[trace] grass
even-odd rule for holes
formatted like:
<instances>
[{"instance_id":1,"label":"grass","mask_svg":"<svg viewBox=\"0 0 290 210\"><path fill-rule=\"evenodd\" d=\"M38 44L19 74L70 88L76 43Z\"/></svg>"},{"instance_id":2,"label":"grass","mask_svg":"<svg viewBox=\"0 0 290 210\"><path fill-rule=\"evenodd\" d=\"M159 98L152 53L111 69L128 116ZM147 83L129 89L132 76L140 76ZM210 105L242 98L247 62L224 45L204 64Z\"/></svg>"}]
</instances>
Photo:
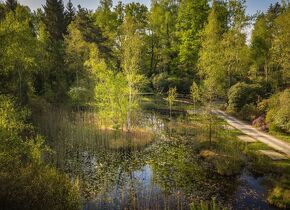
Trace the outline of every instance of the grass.
<instances>
[{"instance_id":1,"label":"grass","mask_svg":"<svg viewBox=\"0 0 290 210\"><path fill-rule=\"evenodd\" d=\"M288 134L283 133L274 131L270 131L269 134L270 134L277 138L286 142L290 144L290 135Z\"/></svg>"},{"instance_id":2,"label":"grass","mask_svg":"<svg viewBox=\"0 0 290 210\"><path fill-rule=\"evenodd\" d=\"M290 208L290 160L288 159L286 160L274 161L267 157L258 153L258 150L262 150L273 149L268 146L259 142L248 144L245 148L245 153L249 159L249 163L248 168L255 174L267 177L267 183L270 187L269 193L267 199L270 204L280 208Z\"/></svg>"},{"instance_id":3,"label":"grass","mask_svg":"<svg viewBox=\"0 0 290 210\"><path fill-rule=\"evenodd\" d=\"M165 97L161 96L153 96L147 97L145 96L141 98L141 100L142 108L146 110L168 110L169 112L169 106L166 100L162 99ZM183 111L192 110L194 109L194 105L181 102L174 102L172 108L173 111ZM196 104L196 108L200 107L200 105L198 104Z\"/></svg>"}]
</instances>

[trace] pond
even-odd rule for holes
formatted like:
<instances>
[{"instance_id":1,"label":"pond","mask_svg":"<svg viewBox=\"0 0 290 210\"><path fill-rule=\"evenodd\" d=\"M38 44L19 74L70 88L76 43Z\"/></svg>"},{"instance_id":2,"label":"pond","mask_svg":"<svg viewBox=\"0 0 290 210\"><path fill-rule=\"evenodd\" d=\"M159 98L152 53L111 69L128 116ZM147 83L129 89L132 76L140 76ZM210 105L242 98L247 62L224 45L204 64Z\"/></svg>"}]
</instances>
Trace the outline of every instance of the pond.
<instances>
[{"instance_id":1,"label":"pond","mask_svg":"<svg viewBox=\"0 0 290 210\"><path fill-rule=\"evenodd\" d=\"M255 177L249 173L246 167L242 167L241 172L228 175L217 173L212 161L205 161L201 153L207 146L205 130L201 124L198 117L194 117L181 112L176 113L170 120L168 113L161 113L157 111L143 111L142 117L138 121L138 128L130 133L101 128L93 112L71 113L55 110L48 114L38 117L37 121L43 133L47 137L54 152L46 157L46 159L68 174L72 180L78 181L84 210L107 209L189 209L193 203L210 202L214 199L218 205L232 209L275 209L266 203L266 189L263 185L263 177ZM213 135L224 139L232 138L232 134L225 131L224 137L217 133ZM227 146L230 143L219 143ZM221 168L222 163L216 167ZM226 165L227 159L223 159ZM233 150L233 154L238 153Z\"/></svg>"}]
</instances>

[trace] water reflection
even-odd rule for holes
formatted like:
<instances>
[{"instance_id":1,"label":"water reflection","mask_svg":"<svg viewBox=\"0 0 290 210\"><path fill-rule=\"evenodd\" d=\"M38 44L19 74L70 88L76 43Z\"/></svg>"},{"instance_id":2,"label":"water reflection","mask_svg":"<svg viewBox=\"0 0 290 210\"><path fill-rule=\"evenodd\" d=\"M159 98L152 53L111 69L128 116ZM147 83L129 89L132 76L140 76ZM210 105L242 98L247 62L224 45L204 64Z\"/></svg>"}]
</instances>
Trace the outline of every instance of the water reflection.
<instances>
[{"instance_id":1,"label":"water reflection","mask_svg":"<svg viewBox=\"0 0 290 210\"><path fill-rule=\"evenodd\" d=\"M247 174L240 176L221 176L214 171L213 167L201 158L196 148L200 146L200 141L202 130L190 123L190 119L183 115L176 115L173 121L169 121L168 116L152 112L147 112L142 117L136 130L131 133L102 129L94 119L91 113L76 114L79 116L71 116L67 114L50 114L48 118L38 119L41 125L49 125L41 129L51 138L51 145L56 152L54 156L50 159L73 179L78 179L85 209L91 210L98 209L189 209L190 202L209 201L214 197L224 206L237 208L241 206L270 209L266 203L263 194L265 190L260 188L259 182ZM259 196L252 198L244 192L250 189Z\"/></svg>"}]
</instances>

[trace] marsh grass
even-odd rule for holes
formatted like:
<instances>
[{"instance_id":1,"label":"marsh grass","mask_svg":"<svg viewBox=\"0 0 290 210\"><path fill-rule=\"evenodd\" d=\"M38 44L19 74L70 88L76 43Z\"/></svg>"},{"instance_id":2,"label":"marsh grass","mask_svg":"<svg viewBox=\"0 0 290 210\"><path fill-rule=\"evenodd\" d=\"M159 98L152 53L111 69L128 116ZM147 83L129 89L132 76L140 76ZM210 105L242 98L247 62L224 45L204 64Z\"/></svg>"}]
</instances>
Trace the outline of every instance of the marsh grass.
<instances>
[{"instance_id":1,"label":"marsh grass","mask_svg":"<svg viewBox=\"0 0 290 210\"><path fill-rule=\"evenodd\" d=\"M244 156L242 152L245 145L235 139L239 134L238 130L225 130L225 122L213 116L211 130L211 139L209 139L209 129L208 118L198 114L191 115L181 114L174 115L171 121L168 116L169 112L163 115L156 111L144 111L140 117L136 118L135 128L130 132L115 129L104 125L93 110L76 112L54 109L33 117L40 131L46 135L49 143L56 152L49 159L61 169L68 173L72 179L79 179L80 190L86 203L93 199L98 208L157 209L169 208L176 209L186 209L193 200L199 201L203 199L210 201L212 196L217 196L218 200L227 203L235 187L236 174L240 174L244 165ZM212 158L204 157L200 154L205 151L216 155ZM149 175L151 181L146 181Z\"/></svg>"}]
</instances>

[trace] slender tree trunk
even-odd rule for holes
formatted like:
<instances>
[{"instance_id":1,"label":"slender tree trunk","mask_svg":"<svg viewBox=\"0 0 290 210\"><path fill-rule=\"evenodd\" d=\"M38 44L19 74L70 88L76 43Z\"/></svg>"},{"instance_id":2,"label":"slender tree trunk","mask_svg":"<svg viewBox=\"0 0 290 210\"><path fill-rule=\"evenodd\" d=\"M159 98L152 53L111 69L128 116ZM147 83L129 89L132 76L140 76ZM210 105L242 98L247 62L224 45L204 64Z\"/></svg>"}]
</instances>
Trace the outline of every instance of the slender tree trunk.
<instances>
[{"instance_id":1,"label":"slender tree trunk","mask_svg":"<svg viewBox=\"0 0 290 210\"><path fill-rule=\"evenodd\" d=\"M170 121L172 117L172 106L170 102Z\"/></svg>"},{"instance_id":2,"label":"slender tree trunk","mask_svg":"<svg viewBox=\"0 0 290 210\"><path fill-rule=\"evenodd\" d=\"M22 102L22 75L20 69L19 71L19 67L18 69L19 83L19 98L21 104Z\"/></svg>"},{"instance_id":3,"label":"slender tree trunk","mask_svg":"<svg viewBox=\"0 0 290 210\"><path fill-rule=\"evenodd\" d=\"M129 101L128 106L127 121L127 128L130 133L131 127L131 113L132 97L132 88L130 82L129 84Z\"/></svg>"},{"instance_id":4,"label":"slender tree trunk","mask_svg":"<svg viewBox=\"0 0 290 210\"><path fill-rule=\"evenodd\" d=\"M154 41L153 34L152 32L152 36L151 49L151 53L150 68L150 77L151 75L154 71Z\"/></svg>"},{"instance_id":5,"label":"slender tree trunk","mask_svg":"<svg viewBox=\"0 0 290 210\"><path fill-rule=\"evenodd\" d=\"M77 88L79 88L79 82L78 69L76 73L77 84ZM77 107L78 112L80 111L80 107L79 109L80 105L80 100L78 100Z\"/></svg>"},{"instance_id":6,"label":"slender tree trunk","mask_svg":"<svg viewBox=\"0 0 290 210\"><path fill-rule=\"evenodd\" d=\"M212 123L211 114L210 112L210 117L209 130L209 136L210 146L212 143Z\"/></svg>"},{"instance_id":7,"label":"slender tree trunk","mask_svg":"<svg viewBox=\"0 0 290 210\"><path fill-rule=\"evenodd\" d=\"M265 73L265 77L267 83L268 81L268 67L266 63L264 67Z\"/></svg>"}]
</instances>

